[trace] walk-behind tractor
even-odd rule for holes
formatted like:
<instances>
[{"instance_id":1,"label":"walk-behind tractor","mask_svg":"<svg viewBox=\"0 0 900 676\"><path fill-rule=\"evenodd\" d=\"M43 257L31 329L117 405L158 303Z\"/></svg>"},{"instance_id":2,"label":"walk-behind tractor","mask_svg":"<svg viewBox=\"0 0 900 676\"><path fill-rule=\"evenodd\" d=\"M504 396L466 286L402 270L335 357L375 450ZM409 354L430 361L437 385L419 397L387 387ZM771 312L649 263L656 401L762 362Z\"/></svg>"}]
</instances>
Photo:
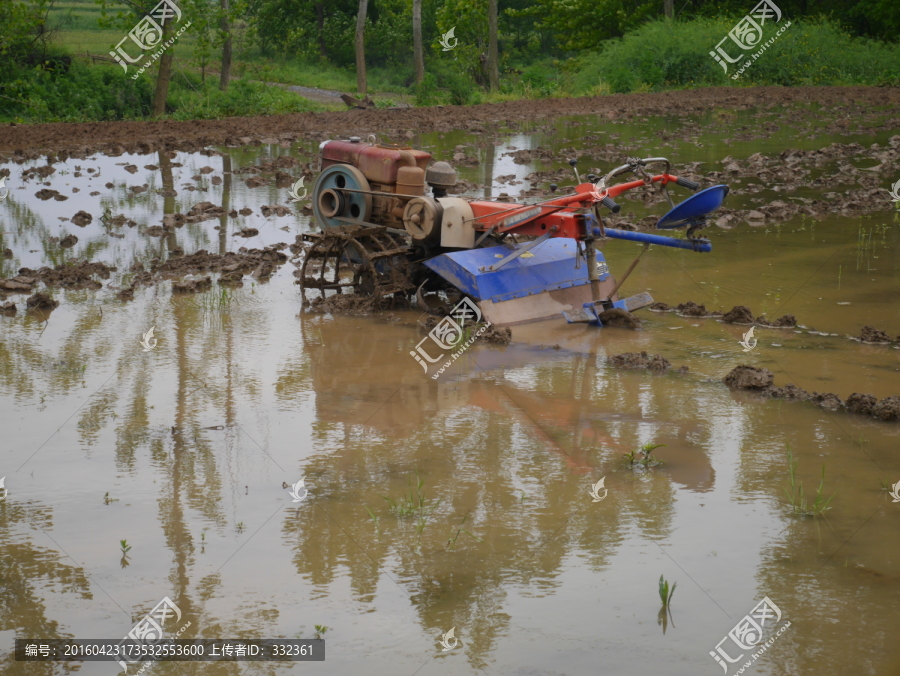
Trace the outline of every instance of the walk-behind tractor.
<instances>
[{"instance_id":1,"label":"walk-behind tractor","mask_svg":"<svg viewBox=\"0 0 900 676\"><path fill-rule=\"evenodd\" d=\"M321 172L311 196L313 212L323 232L304 235L308 249L299 276L304 295L312 288L324 295L346 291L380 297L415 295L426 309L432 293L455 290L475 300L489 322L501 326L564 315L569 322L587 322L600 327L606 317L646 307L654 301L647 292L619 300L619 289L650 244L705 252L712 251L710 242L694 235L706 225L706 216L720 207L729 189L725 184L707 188L675 206L667 190L670 182L697 191L698 183L671 175L667 158L630 159L601 178L589 173L582 182L574 160L570 160L578 184L572 193L527 205L448 196L448 191L456 185L456 173L446 161L429 165L430 153L401 146L362 142L355 136L345 141L326 141L321 144ZM685 239L605 227L600 208L618 212L615 196L647 184L662 192L672 207L657 223L657 229L687 228ZM597 247L606 237L644 243L642 251L617 283L611 274L606 260ZM611 185L613 178L630 171L637 180ZM647 165L665 165L663 174L649 175Z\"/></svg>"}]
</instances>

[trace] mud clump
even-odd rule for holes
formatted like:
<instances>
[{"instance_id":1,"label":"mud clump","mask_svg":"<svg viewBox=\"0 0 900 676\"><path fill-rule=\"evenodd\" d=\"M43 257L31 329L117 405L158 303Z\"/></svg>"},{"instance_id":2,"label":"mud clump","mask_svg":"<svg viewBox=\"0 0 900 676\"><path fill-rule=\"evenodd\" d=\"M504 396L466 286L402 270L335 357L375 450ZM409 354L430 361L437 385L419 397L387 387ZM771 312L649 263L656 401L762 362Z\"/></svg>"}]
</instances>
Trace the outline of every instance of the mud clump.
<instances>
[{"instance_id":1,"label":"mud clump","mask_svg":"<svg viewBox=\"0 0 900 676\"><path fill-rule=\"evenodd\" d=\"M75 225L80 227L84 227L92 222L92 215L85 211L81 210L74 215L71 219L71 222Z\"/></svg>"},{"instance_id":2,"label":"mud clump","mask_svg":"<svg viewBox=\"0 0 900 676\"><path fill-rule=\"evenodd\" d=\"M36 271L24 267L19 270L20 275L37 278L42 281L48 286L58 286L71 289L99 289L103 286L92 277L97 276L104 280L109 279L110 273L118 269L103 263L82 261L57 266L52 269L45 266Z\"/></svg>"},{"instance_id":3,"label":"mud clump","mask_svg":"<svg viewBox=\"0 0 900 676\"><path fill-rule=\"evenodd\" d=\"M663 302L655 302L649 306L650 310L658 312L667 312L671 310L670 306Z\"/></svg>"},{"instance_id":4,"label":"mud clump","mask_svg":"<svg viewBox=\"0 0 900 676\"><path fill-rule=\"evenodd\" d=\"M38 281L37 277L20 274L13 278L0 280L0 289L7 291L20 292L31 292L33 289L33 285Z\"/></svg>"},{"instance_id":5,"label":"mud clump","mask_svg":"<svg viewBox=\"0 0 900 676\"><path fill-rule=\"evenodd\" d=\"M868 343L875 343L882 344L891 342L890 338L886 332L876 329L869 325L865 325L862 329L858 339L863 342Z\"/></svg>"},{"instance_id":6,"label":"mud clump","mask_svg":"<svg viewBox=\"0 0 900 676\"><path fill-rule=\"evenodd\" d=\"M510 344L512 337L512 332L511 328L507 327L502 328L491 325L479 335L482 326L477 327L473 336L476 342L483 342L494 345L504 346Z\"/></svg>"},{"instance_id":7,"label":"mud clump","mask_svg":"<svg viewBox=\"0 0 900 676\"><path fill-rule=\"evenodd\" d=\"M168 229L182 227L185 222L185 215L178 213L174 214L168 214L163 216L163 223L162 227Z\"/></svg>"},{"instance_id":8,"label":"mud clump","mask_svg":"<svg viewBox=\"0 0 900 676\"><path fill-rule=\"evenodd\" d=\"M222 207L209 202L202 202L193 206L183 220L188 223L198 223L227 214L226 210Z\"/></svg>"},{"instance_id":9,"label":"mud clump","mask_svg":"<svg viewBox=\"0 0 900 676\"><path fill-rule=\"evenodd\" d=\"M252 214L253 213L252 209L248 207L243 207L245 208L240 209L238 213L243 216L248 216Z\"/></svg>"},{"instance_id":10,"label":"mud clump","mask_svg":"<svg viewBox=\"0 0 900 676\"><path fill-rule=\"evenodd\" d=\"M739 365L725 376L724 381L727 386L732 389L757 389L761 390L767 388L773 384L774 380L774 374L767 369L748 365Z\"/></svg>"},{"instance_id":11,"label":"mud clump","mask_svg":"<svg viewBox=\"0 0 900 676\"><path fill-rule=\"evenodd\" d=\"M9 259L13 258L13 253L11 249L7 248L5 248L3 252L3 258L5 259Z\"/></svg>"},{"instance_id":12,"label":"mud clump","mask_svg":"<svg viewBox=\"0 0 900 676\"><path fill-rule=\"evenodd\" d=\"M152 269L154 275L166 278L173 278L217 272L230 273L238 271L243 275L256 272L259 278L263 279L271 275L277 267L287 261L287 256L279 251L287 245L282 243L261 249L246 249L242 247L238 252L228 252L224 254L211 254L204 250L185 256L170 257L165 263L156 263Z\"/></svg>"},{"instance_id":13,"label":"mud clump","mask_svg":"<svg viewBox=\"0 0 900 676\"><path fill-rule=\"evenodd\" d=\"M793 328L797 326L797 321L795 316L791 314L786 314L772 322L769 322L763 314L755 320L755 323L760 326L776 328Z\"/></svg>"},{"instance_id":14,"label":"mud clump","mask_svg":"<svg viewBox=\"0 0 900 676\"><path fill-rule=\"evenodd\" d=\"M900 420L900 396L892 396L884 399L874 406L873 415L878 418L884 421L895 421Z\"/></svg>"},{"instance_id":15,"label":"mud clump","mask_svg":"<svg viewBox=\"0 0 900 676\"><path fill-rule=\"evenodd\" d=\"M671 368L671 364L667 359L660 355L649 355L645 350L640 353L623 353L611 356L608 360L611 365L618 368L639 369L646 369L655 372L664 372Z\"/></svg>"},{"instance_id":16,"label":"mud clump","mask_svg":"<svg viewBox=\"0 0 900 676\"><path fill-rule=\"evenodd\" d=\"M691 301L687 301L687 302L677 305L675 309L680 314L685 316L702 317L706 317L710 314L706 309L704 304L699 305Z\"/></svg>"},{"instance_id":17,"label":"mud clump","mask_svg":"<svg viewBox=\"0 0 900 676\"><path fill-rule=\"evenodd\" d=\"M803 389L793 384L788 384L783 387L768 386L763 393L773 398L779 398L791 401L805 401L810 399L812 395Z\"/></svg>"},{"instance_id":18,"label":"mud clump","mask_svg":"<svg viewBox=\"0 0 900 676\"><path fill-rule=\"evenodd\" d=\"M188 280L180 282L173 282L172 287L172 293L197 293L209 290L211 288L212 282L211 278L208 276L199 280Z\"/></svg>"},{"instance_id":19,"label":"mud clump","mask_svg":"<svg viewBox=\"0 0 900 676\"><path fill-rule=\"evenodd\" d=\"M130 227L134 227L138 224L124 215L121 214L116 216L110 217L103 216L101 219L105 224L117 227L120 227L127 224Z\"/></svg>"},{"instance_id":20,"label":"mud clump","mask_svg":"<svg viewBox=\"0 0 900 676\"><path fill-rule=\"evenodd\" d=\"M38 292L27 299L26 304L29 311L41 310L46 311L51 311L59 306L59 302L53 299L48 295Z\"/></svg>"},{"instance_id":21,"label":"mud clump","mask_svg":"<svg viewBox=\"0 0 900 676\"><path fill-rule=\"evenodd\" d=\"M59 246L62 248L70 248L76 245L79 239L74 235L70 235L62 238L59 242Z\"/></svg>"},{"instance_id":22,"label":"mud clump","mask_svg":"<svg viewBox=\"0 0 900 676\"><path fill-rule=\"evenodd\" d=\"M15 303L10 301L0 305L0 315L7 316L14 316L17 311L17 307Z\"/></svg>"},{"instance_id":23,"label":"mud clump","mask_svg":"<svg viewBox=\"0 0 900 676\"><path fill-rule=\"evenodd\" d=\"M52 198L58 201L65 201L69 197L61 195L58 191L45 188L46 189L42 189L35 193L35 196L44 201L48 200Z\"/></svg>"},{"instance_id":24,"label":"mud clump","mask_svg":"<svg viewBox=\"0 0 900 676\"><path fill-rule=\"evenodd\" d=\"M633 329L640 329L642 325L639 318L627 311L620 308L611 308L599 314L598 317L604 326Z\"/></svg>"},{"instance_id":25,"label":"mud clump","mask_svg":"<svg viewBox=\"0 0 900 676\"><path fill-rule=\"evenodd\" d=\"M809 400L828 411L836 411L844 407L844 403L837 394L829 393L821 393L813 392Z\"/></svg>"},{"instance_id":26,"label":"mud clump","mask_svg":"<svg viewBox=\"0 0 900 676\"><path fill-rule=\"evenodd\" d=\"M221 274L218 280L218 284L223 285L243 286L243 273L239 270L232 271Z\"/></svg>"},{"instance_id":27,"label":"mud clump","mask_svg":"<svg viewBox=\"0 0 900 676\"><path fill-rule=\"evenodd\" d=\"M326 297L317 297L309 305L309 312L365 316L383 310L385 302L382 298L368 295L350 293L352 294L336 294Z\"/></svg>"},{"instance_id":28,"label":"mud clump","mask_svg":"<svg viewBox=\"0 0 900 676\"><path fill-rule=\"evenodd\" d=\"M848 411L864 415L873 415L877 404L877 398L868 394L853 393L848 398L845 404Z\"/></svg>"},{"instance_id":29,"label":"mud clump","mask_svg":"<svg viewBox=\"0 0 900 676\"><path fill-rule=\"evenodd\" d=\"M723 322L741 324L754 324L754 319L751 310L745 306L739 305L734 307L722 317Z\"/></svg>"},{"instance_id":30,"label":"mud clump","mask_svg":"<svg viewBox=\"0 0 900 676\"><path fill-rule=\"evenodd\" d=\"M273 215L277 217L291 215L292 211L287 207L280 205L263 205L261 208L262 215L267 218Z\"/></svg>"},{"instance_id":31,"label":"mud clump","mask_svg":"<svg viewBox=\"0 0 900 676\"><path fill-rule=\"evenodd\" d=\"M234 233L235 235L247 238L256 236L259 234L259 230L255 228L250 228L248 227Z\"/></svg>"},{"instance_id":32,"label":"mud clump","mask_svg":"<svg viewBox=\"0 0 900 676\"><path fill-rule=\"evenodd\" d=\"M157 225L148 227L145 231L145 234L152 237L162 237L166 235L169 231L164 227Z\"/></svg>"}]
</instances>

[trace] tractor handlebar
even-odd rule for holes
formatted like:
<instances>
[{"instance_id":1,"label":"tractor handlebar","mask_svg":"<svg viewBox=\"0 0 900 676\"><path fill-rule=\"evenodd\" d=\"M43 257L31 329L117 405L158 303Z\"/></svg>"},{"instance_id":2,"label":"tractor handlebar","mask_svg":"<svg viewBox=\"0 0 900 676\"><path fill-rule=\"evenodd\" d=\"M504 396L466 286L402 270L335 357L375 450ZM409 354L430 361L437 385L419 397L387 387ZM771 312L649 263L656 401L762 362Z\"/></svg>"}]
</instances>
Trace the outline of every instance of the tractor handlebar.
<instances>
[{"instance_id":1,"label":"tractor handlebar","mask_svg":"<svg viewBox=\"0 0 900 676\"><path fill-rule=\"evenodd\" d=\"M602 198L601 204L607 208L615 214L619 213L621 206L616 203L612 198L607 196Z\"/></svg>"},{"instance_id":2,"label":"tractor handlebar","mask_svg":"<svg viewBox=\"0 0 900 676\"><path fill-rule=\"evenodd\" d=\"M700 186L700 184L696 182L689 179L678 177L675 182L675 183L680 186L696 191Z\"/></svg>"}]
</instances>

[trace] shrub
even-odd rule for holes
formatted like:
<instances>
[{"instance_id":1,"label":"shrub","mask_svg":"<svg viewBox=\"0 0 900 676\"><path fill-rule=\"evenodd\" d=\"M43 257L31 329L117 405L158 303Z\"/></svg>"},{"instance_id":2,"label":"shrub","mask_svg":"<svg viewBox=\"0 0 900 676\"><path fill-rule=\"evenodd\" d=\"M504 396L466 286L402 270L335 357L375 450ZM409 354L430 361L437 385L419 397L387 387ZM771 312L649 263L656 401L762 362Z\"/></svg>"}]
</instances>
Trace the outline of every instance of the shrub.
<instances>
[{"instance_id":1,"label":"shrub","mask_svg":"<svg viewBox=\"0 0 900 676\"><path fill-rule=\"evenodd\" d=\"M701 18L696 20L670 23L661 20L648 23L619 39L610 41L598 52L581 57L571 85L572 93L583 94L604 86L616 94L643 90L652 91L699 86L744 85L807 85L894 84L900 82L900 46L850 36L829 20L794 21L737 81L731 78L740 64L730 64L727 75L709 54L734 25L739 18ZM774 37L775 31L766 26L764 41ZM736 56L736 46L726 43L729 54ZM745 52L748 57L756 49Z\"/></svg>"},{"instance_id":2,"label":"shrub","mask_svg":"<svg viewBox=\"0 0 900 676\"><path fill-rule=\"evenodd\" d=\"M0 120L35 123L60 121L67 122L133 119L147 115L151 110L153 92L149 79L132 80L116 66L99 65L89 66L74 60L65 68L48 68L45 63L65 63L60 55L48 55L44 62L31 67L16 68L0 76L0 94L4 103L0 108Z\"/></svg>"},{"instance_id":3,"label":"shrub","mask_svg":"<svg viewBox=\"0 0 900 676\"><path fill-rule=\"evenodd\" d=\"M210 81L199 87L173 87L168 100L174 111L171 116L175 119L212 119L224 117L284 114L318 110L319 106L281 87L243 80L236 80L231 83L226 93L218 89L218 84Z\"/></svg>"}]
</instances>

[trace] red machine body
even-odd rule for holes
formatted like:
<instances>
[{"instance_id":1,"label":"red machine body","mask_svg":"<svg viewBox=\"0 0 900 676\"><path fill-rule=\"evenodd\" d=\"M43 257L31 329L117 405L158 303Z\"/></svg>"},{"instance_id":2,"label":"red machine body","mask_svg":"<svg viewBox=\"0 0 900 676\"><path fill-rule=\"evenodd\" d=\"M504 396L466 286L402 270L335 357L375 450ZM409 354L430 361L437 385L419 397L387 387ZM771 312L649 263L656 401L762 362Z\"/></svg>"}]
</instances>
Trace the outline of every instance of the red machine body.
<instances>
[{"instance_id":1,"label":"red machine body","mask_svg":"<svg viewBox=\"0 0 900 676\"><path fill-rule=\"evenodd\" d=\"M410 158L413 164L424 171L432 157L430 153L410 148L381 145L371 145L357 142L341 141L329 141L321 147L322 170L337 163L352 165L359 169L371 183L384 184L397 184L398 170L404 166L411 166Z\"/></svg>"}]
</instances>

